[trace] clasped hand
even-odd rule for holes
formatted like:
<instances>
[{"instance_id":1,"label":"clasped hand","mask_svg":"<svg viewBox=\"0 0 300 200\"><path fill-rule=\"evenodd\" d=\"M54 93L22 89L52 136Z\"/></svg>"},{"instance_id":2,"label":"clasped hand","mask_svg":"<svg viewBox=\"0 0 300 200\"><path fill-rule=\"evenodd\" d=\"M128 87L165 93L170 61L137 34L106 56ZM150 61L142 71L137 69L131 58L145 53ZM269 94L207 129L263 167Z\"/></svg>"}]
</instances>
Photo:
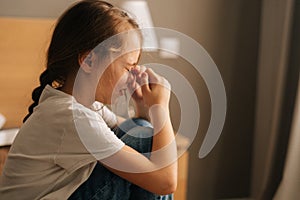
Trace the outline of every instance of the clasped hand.
<instances>
[{"instance_id":1,"label":"clasped hand","mask_svg":"<svg viewBox=\"0 0 300 200\"><path fill-rule=\"evenodd\" d=\"M168 81L163 77L154 72L151 68L146 68L145 66L141 66L137 65L131 70L127 80L127 86L129 90L130 94L136 105L136 117L148 118L148 111L151 106L158 104L168 109L170 97L170 85Z\"/></svg>"}]
</instances>

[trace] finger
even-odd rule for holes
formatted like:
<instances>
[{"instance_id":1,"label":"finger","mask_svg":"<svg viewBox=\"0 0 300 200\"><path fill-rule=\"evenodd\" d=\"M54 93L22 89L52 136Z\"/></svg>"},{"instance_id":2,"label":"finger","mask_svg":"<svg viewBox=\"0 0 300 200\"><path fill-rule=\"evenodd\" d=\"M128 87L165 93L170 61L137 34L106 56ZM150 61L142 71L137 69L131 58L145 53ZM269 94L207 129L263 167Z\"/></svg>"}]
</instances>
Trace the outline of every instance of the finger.
<instances>
[{"instance_id":1,"label":"finger","mask_svg":"<svg viewBox=\"0 0 300 200\"><path fill-rule=\"evenodd\" d=\"M145 72L147 68L146 67L142 65L143 66L139 66L140 68L140 72Z\"/></svg>"},{"instance_id":2,"label":"finger","mask_svg":"<svg viewBox=\"0 0 300 200\"><path fill-rule=\"evenodd\" d=\"M127 80L127 82L126 82L129 87L133 82L134 80L134 76L131 74L129 74Z\"/></svg>"},{"instance_id":3,"label":"finger","mask_svg":"<svg viewBox=\"0 0 300 200\"><path fill-rule=\"evenodd\" d=\"M150 87L149 89L148 74L144 72L141 74L141 81L140 79L141 83L140 83L142 90L143 95L144 93L148 93L151 92Z\"/></svg>"},{"instance_id":4,"label":"finger","mask_svg":"<svg viewBox=\"0 0 300 200\"><path fill-rule=\"evenodd\" d=\"M140 65L136 65L136 67L135 65L133 69L140 71L140 67L142 67Z\"/></svg>"},{"instance_id":5,"label":"finger","mask_svg":"<svg viewBox=\"0 0 300 200\"><path fill-rule=\"evenodd\" d=\"M133 68L132 68L130 72L134 75L136 75L140 73L140 67L135 67Z\"/></svg>"},{"instance_id":6,"label":"finger","mask_svg":"<svg viewBox=\"0 0 300 200\"><path fill-rule=\"evenodd\" d=\"M136 77L134 77L132 82L131 87L134 91L135 90L137 86L136 79Z\"/></svg>"},{"instance_id":7,"label":"finger","mask_svg":"<svg viewBox=\"0 0 300 200\"><path fill-rule=\"evenodd\" d=\"M145 72L146 68L147 67L143 66L138 65L136 66L133 68L132 67L131 73L135 75L142 74L140 73Z\"/></svg>"},{"instance_id":8,"label":"finger","mask_svg":"<svg viewBox=\"0 0 300 200\"><path fill-rule=\"evenodd\" d=\"M132 82L133 78L133 76L130 72L127 79L128 84L130 82Z\"/></svg>"},{"instance_id":9,"label":"finger","mask_svg":"<svg viewBox=\"0 0 300 200\"><path fill-rule=\"evenodd\" d=\"M135 78L134 79L128 86L129 91L132 93L138 88L138 84L136 83Z\"/></svg>"},{"instance_id":10,"label":"finger","mask_svg":"<svg viewBox=\"0 0 300 200\"><path fill-rule=\"evenodd\" d=\"M132 90L133 86L134 86L135 78L132 74L130 74L127 79L127 83L126 81L127 85L127 88L130 90Z\"/></svg>"},{"instance_id":11,"label":"finger","mask_svg":"<svg viewBox=\"0 0 300 200\"><path fill-rule=\"evenodd\" d=\"M171 85L167 79L163 78L162 85L169 90L171 90Z\"/></svg>"},{"instance_id":12,"label":"finger","mask_svg":"<svg viewBox=\"0 0 300 200\"><path fill-rule=\"evenodd\" d=\"M149 79L150 83L157 83L159 78L159 75L154 72L151 68L147 68L145 72L148 74Z\"/></svg>"},{"instance_id":13,"label":"finger","mask_svg":"<svg viewBox=\"0 0 300 200\"><path fill-rule=\"evenodd\" d=\"M135 76L137 83L141 85L143 81L142 78L142 74L144 73L140 73Z\"/></svg>"}]
</instances>

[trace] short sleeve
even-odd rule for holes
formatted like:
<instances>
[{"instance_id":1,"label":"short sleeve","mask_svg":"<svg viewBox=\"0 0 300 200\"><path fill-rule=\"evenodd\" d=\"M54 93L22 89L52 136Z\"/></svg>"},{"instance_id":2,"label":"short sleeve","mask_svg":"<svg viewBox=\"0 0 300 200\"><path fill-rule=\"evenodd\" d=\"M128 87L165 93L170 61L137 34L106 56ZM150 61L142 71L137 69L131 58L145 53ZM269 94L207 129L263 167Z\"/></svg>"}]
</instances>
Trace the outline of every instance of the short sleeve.
<instances>
[{"instance_id":1,"label":"short sleeve","mask_svg":"<svg viewBox=\"0 0 300 200\"><path fill-rule=\"evenodd\" d=\"M120 140L108 126L101 116L94 111L88 109L83 106L77 106L75 105L73 109L73 131L66 131L62 139L62 144L58 156L57 160L58 164L65 168L73 169L81 166L85 163L103 159L108 157L114 154L120 150L125 144Z\"/></svg>"},{"instance_id":2,"label":"short sleeve","mask_svg":"<svg viewBox=\"0 0 300 200\"><path fill-rule=\"evenodd\" d=\"M96 110L97 113L100 114L100 115L104 121L105 121L108 126L108 127L112 128L117 125L117 118L116 116L111 110L101 103L96 101L93 105L93 109Z\"/></svg>"},{"instance_id":3,"label":"short sleeve","mask_svg":"<svg viewBox=\"0 0 300 200\"><path fill-rule=\"evenodd\" d=\"M82 142L87 150L98 160L100 160L110 156L120 150L124 145L124 144L114 133L108 126L102 117L95 112L90 110L86 111L87 110L74 109L73 118L74 116L74 123L79 137Z\"/></svg>"}]
</instances>

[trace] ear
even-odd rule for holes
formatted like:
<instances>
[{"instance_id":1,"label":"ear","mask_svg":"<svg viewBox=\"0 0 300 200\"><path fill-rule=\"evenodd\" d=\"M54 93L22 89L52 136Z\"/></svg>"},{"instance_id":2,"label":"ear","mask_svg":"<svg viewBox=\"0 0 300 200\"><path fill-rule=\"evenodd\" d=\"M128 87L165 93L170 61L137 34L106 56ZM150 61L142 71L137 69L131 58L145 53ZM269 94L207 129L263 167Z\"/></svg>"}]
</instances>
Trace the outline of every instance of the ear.
<instances>
[{"instance_id":1,"label":"ear","mask_svg":"<svg viewBox=\"0 0 300 200\"><path fill-rule=\"evenodd\" d=\"M93 67L92 67L95 60L95 56L96 56L94 52L92 51L90 51L79 55L78 58L78 62L80 66L80 67L83 71L87 73L91 73L93 71Z\"/></svg>"}]
</instances>

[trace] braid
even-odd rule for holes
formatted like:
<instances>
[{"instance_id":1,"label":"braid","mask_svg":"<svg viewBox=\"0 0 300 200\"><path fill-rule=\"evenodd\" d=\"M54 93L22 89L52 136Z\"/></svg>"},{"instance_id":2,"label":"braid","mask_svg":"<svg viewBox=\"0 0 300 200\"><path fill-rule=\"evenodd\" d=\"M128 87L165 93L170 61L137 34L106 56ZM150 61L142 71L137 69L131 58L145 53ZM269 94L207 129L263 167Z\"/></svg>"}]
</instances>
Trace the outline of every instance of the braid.
<instances>
[{"instance_id":1,"label":"braid","mask_svg":"<svg viewBox=\"0 0 300 200\"><path fill-rule=\"evenodd\" d=\"M33 103L29 106L28 111L29 112L25 117L23 120L23 124L26 121L33 112L34 107L36 107L37 106L41 95L43 91L47 84L51 84L53 80L48 69L46 69L40 76L40 86L34 89L32 93L32 97Z\"/></svg>"}]
</instances>

